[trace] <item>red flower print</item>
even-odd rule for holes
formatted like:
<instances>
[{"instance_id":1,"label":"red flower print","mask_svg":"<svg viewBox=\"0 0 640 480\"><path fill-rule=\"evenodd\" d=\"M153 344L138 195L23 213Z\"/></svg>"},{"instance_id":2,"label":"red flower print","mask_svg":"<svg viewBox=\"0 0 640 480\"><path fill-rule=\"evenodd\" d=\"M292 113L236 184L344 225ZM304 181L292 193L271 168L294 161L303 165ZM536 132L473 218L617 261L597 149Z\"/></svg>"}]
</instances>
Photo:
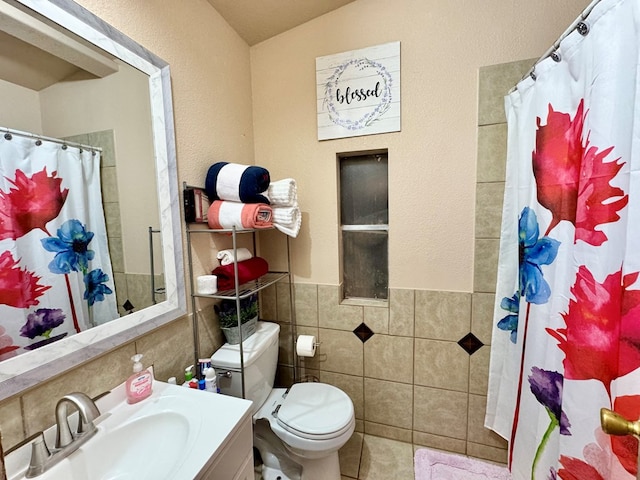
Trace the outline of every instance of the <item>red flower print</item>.
<instances>
[{"instance_id":1,"label":"red flower print","mask_svg":"<svg viewBox=\"0 0 640 480\"><path fill-rule=\"evenodd\" d=\"M13 339L9 335L5 333L6 331L4 327L0 326L0 361L16 356L18 354L14 351L21 348L13 344Z\"/></svg>"},{"instance_id":2,"label":"red flower print","mask_svg":"<svg viewBox=\"0 0 640 480\"><path fill-rule=\"evenodd\" d=\"M38 228L46 232L45 226L48 222L57 217L67 197L68 189L60 190L62 178L56 178L57 172L53 172L49 177L44 166L43 170L28 177L20 170L15 170L16 177L14 181L6 179L16 187L11 189L8 193L0 191L0 240L10 238L14 240L26 234L32 230Z\"/></svg>"},{"instance_id":3,"label":"red flower print","mask_svg":"<svg viewBox=\"0 0 640 480\"><path fill-rule=\"evenodd\" d=\"M546 125L542 126L540 118L537 118L536 149L532 154L533 170L537 185L537 195L539 203L551 211L552 219L548 232L565 219L575 225L575 240L582 240L589 244L599 246L608 239L603 232L594 228L599 225L616 221L620 218L617 212L628 204L628 197L621 188L613 187L609 184L622 167L622 163L604 161L613 149L613 146L599 152L597 148L589 145L588 139L582 144L584 117L584 102L582 99L572 121L569 114L555 111L550 104Z\"/></svg>"},{"instance_id":4,"label":"red flower print","mask_svg":"<svg viewBox=\"0 0 640 480\"><path fill-rule=\"evenodd\" d=\"M28 270L19 268L18 262L13 259L10 251L5 251L0 256L0 304L3 304L18 308L26 308L39 304L37 298L51 287L38 284L40 278Z\"/></svg>"},{"instance_id":5,"label":"red flower print","mask_svg":"<svg viewBox=\"0 0 640 480\"><path fill-rule=\"evenodd\" d=\"M563 362L565 379L576 380L596 379L602 382L611 397L610 387L613 380L631 372L640 366L640 292L625 290L637 277L637 273L624 276L624 285L621 271L609 275L602 284L596 282L592 274L585 266L581 266L578 271L576 281L571 290L573 297L569 302L568 313L561 314L567 327L555 330L547 328L547 332L558 341L559 348L566 354Z\"/></svg>"},{"instance_id":6,"label":"red flower print","mask_svg":"<svg viewBox=\"0 0 640 480\"><path fill-rule=\"evenodd\" d=\"M593 466L580 459L560 455L560 462L564 468L561 468L558 472L558 476L563 480L605 480Z\"/></svg>"},{"instance_id":7,"label":"red flower print","mask_svg":"<svg viewBox=\"0 0 640 480\"><path fill-rule=\"evenodd\" d=\"M638 439L631 435L623 436L615 436L611 435L610 439L612 451L618 458L622 466L631 474L635 477L637 473L638 461L638 447L639 443ZM640 396L622 396L616 398L614 404L614 411L626 418L634 420L640 418Z\"/></svg>"}]
</instances>

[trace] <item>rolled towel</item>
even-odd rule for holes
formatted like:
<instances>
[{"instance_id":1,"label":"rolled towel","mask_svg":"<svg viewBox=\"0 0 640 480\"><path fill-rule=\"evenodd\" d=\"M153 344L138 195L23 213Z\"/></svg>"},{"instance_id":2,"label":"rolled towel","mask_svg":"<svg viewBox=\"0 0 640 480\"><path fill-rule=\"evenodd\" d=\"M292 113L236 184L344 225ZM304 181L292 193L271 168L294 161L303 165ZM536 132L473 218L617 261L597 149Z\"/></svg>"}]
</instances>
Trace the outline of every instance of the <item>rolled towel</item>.
<instances>
[{"instance_id":1,"label":"rolled towel","mask_svg":"<svg viewBox=\"0 0 640 480\"><path fill-rule=\"evenodd\" d=\"M294 238L298 235L301 225L302 216L299 208L297 205L292 207L272 207L273 215L273 226L280 231Z\"/></svg>"},{"instance_id":2,"label":"rolled towel","mask_svg":"<svg viewBox=\"0 0 640 480\"><path fill-rule=\"evenodd\" d=\"M205 191L210 201L217 200L225 200L246 203L264 203L269 204L268 198L260 193L266 191L270 183L270 177L269 173L265 168L257 166L251 166L225 162L217 162L209 167L206 178L205 185Z\"/></svg>"},{"instance_id":3,"label":"rolled towel","mask_svg":"<svg viewBox=\"0 0 640 480\"><path fill-rule=\"evenodd\" d=\"M294 206L297 202L297 185L295 180L291 178L275 181L270 183L264 195L270 200L270 204L274 206Z\"/></svg>"},{"instance_id":4,"label":"rolled towel","mask_svg":"<svg viewBox=\"0 0 640 480\"><path fill-rule=\"evenodd\" d=\"M238 248L237 250L231 249L222 250L217 253L217 257L220 261L221 266L232 264L235 260L239 262L249 259L253 257L252 253L246 248Z\"/></svg>"},{"instance_id":5,"label":"rolled towel","mask_svg":"<svg viewBox=\"0 0 640 480\"><path fill-rule=\"evenodd\" d=\"M268 272L268 264L266 260L260 257L255 257L237 263L238 273L238 284L240 285L257 279ZM218 290L227 290L235 288L235 283L234 264L216 267L211 273L217 276Z\"/></svg>"},{"instance_id":6,"label":"rolled towel","mask_svg":"<svg viewBox=\"0 0 640 480\"><path fill-rule=\"evenodd\" d=\"M230 229L234 227L238 229L253 229L270 228L273 226L272 219L272 210L270 206L265 204L254 203L250 204L227 201L216 200L211 203L208 211L207 218L209 227L213 229Z\"/></svg>"}]
</instances>

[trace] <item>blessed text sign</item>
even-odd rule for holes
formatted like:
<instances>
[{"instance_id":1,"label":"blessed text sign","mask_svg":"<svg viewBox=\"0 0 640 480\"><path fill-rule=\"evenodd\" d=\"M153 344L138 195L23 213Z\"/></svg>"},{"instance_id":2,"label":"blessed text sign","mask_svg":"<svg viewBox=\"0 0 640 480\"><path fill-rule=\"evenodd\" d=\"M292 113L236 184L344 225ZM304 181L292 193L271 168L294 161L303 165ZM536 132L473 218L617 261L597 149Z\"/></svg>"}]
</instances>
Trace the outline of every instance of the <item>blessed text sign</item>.
<instances>
[{"instance_id":1,"label":"blessed text sign","mask_svg":"<svg viewBox=\"0 0 640 480\"><path fill-rule=\"evenodd\" d=\"M318 140L322 140L399 131L401 127L400 102L400 42L393 42L364 49L316 58Z\"/></svg>"}]
</instances>

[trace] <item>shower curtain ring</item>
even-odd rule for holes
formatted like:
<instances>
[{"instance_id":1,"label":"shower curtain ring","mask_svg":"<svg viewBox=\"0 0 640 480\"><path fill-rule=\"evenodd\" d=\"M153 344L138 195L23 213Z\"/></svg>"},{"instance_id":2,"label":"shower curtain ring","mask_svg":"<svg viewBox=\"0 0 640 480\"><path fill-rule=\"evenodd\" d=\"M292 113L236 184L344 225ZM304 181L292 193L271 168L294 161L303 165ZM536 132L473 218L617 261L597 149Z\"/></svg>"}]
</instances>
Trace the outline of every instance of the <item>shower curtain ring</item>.
<instances>
[{"instance_id":1,"label":"shower curtain ring","mask_svg":"<svg viewBox=\"0 0 640 480\"><path fill-rule=\"evenodd\" d=\"M561 61L561 57L559 53L555 50L550 54L550 56L554 62L558 63Z\"/></svg>"},{"instance_id":2,"label":"shower curtain ring","mask_svg":"<svg viewBox=\"0 0 640 480\"><path fill-rule=\"evenodd\" d=\"M6 132L8 133L5 133L4 138L7 140L11 140L12 138L12 134L10 132Z\"/></svg>"},{"instance_id":3,"label":"shower curtain ring","mask_svg":"<svg viewBox=\"0 0 640 480\"><path fill-rule=\"evenodd\" d=\"M576 29L582 36L586 36L588 34L589 30L589 26L584 22L579 22L576 27Z\"/></svg>"}]
</instances>

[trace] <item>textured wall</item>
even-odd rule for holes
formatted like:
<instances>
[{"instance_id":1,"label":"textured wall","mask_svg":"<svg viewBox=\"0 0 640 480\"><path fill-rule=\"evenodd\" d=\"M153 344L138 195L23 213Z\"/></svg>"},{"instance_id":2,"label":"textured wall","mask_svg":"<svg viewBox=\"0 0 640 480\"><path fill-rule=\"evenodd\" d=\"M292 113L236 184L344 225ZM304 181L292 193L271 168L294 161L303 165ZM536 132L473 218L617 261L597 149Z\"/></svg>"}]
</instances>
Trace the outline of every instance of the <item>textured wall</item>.
<instances>
[{"instance_id":1,"label":"textured wall","mask_svg":"<svg viewBox=\"0 0 640 480\"><path fill-rule=\"evenodd\" d=\"M494 0L480 2L419 0L358 0L340 9L264 42L251 48L251 62L256 163L268 167L275 177L293 176L299 183L299 200L304 213L303 231L294 244L294 269L297 282L337 285L340 281L338 257L336 153L385 148L389 149L389 267L391 287L471 292L472 288L474 248L474 197L476 172L477 88L479 67L540 56L588 4L587 0L554 1ZM316 128L315 57L322 56L384 43L401 41L402 132L318 142Z\"/></svg>"}]
</instances>

